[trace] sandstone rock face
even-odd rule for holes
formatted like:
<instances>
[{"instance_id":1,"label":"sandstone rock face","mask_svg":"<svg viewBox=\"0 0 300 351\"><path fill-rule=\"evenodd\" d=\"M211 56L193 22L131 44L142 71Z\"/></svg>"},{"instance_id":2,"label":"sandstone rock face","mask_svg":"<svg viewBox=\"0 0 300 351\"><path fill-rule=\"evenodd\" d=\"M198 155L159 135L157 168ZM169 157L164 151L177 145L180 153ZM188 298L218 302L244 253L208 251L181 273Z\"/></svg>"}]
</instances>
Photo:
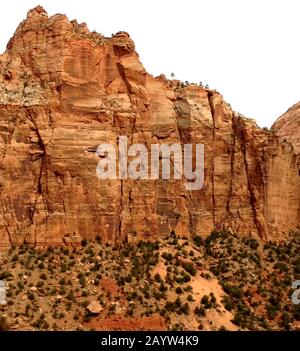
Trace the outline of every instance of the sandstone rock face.
<instances>
[{"instance_id":1,"label":"sandstone rock face","mask_svg":"<svg viewBox=\"0 0 300 351\"><path fill-rule=\"evenodd\" d=\"M276 134L280 136L281 141L285 142L288 141L293 145L295 150L297 154L300 154L300 102L293 106L283 115L276 121L272 127L272 129Z\"/></svg>"},{"instance_id":2,"label":"sandstone rock face","mask_svg":"<svg viewBox=\"0 0 300 351\"><path fill-rule=\"evenodd\" d=\"M140 62L133 42L127 33L121 32L109 38L88 31L87 25L68 20L64 15L49 16L40 6L29 12L26 20L20 24L0 60L0 245L5 246L27 242L37 245L59 244L81 238L91 239L99 235L104 241L117 242L159 237L173 230L180 235L206 235L213 229L227 228L242 234L271 239L300 224L300 191L299 156L291 143L282 141L272 132L262 130L251 120L242 117L233 112L220 94L194 85L184 86L178 81L169 81L163 76L155 78L147 73ZM183 180L99 180L96 175L96 167L99 159L95 152L98 145L105 142L117 145L120 134L127 136L130 144L141 143L149 147L154 143L203 143L205 147L205 181L202 190L187 191Z\"/></svg>"}]
</instances>

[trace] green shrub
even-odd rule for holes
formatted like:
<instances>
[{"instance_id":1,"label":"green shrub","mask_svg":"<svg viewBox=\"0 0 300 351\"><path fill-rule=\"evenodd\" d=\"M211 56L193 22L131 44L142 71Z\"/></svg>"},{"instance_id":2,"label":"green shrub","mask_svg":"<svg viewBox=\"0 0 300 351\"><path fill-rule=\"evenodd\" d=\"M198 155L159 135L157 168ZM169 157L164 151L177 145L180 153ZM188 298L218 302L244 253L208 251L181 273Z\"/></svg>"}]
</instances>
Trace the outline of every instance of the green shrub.
<instances>
[{"instance_id":1,"label":"green shrub","mask_svg":"<svg viewBox=\"0 0 300 351\"><path fill-rule=\"evenodd\" d=\"M181 308L182 313L185 313L183 314L188 315L190 310L188 303L186 303L182 305Z\"/></svg>"},{"instance_id":2,"label":"green shrub","mask_svg":"<svg viewBox=\"0 0 300 351\"><path fill-rule=\"evenodd\" d=\"M294 305L293 310L293 317L296 321L300 321L300 304L296 305Z\"/></svg>"},{"instance_id":3,"label":"green shrub","mask_svg":"<svg viewBox=\"0 0 300 351\"><path fill-rule=\"evenodd\" d=\"M88 246L87 245L88 243L86 239L83 239L81 242L82 247Z\"/></svg>"},{"instance_id":4,"label":"green shrub","mask_svg":"<svg viewBox=\"0 0 300 351\"><path fill-rule=\"evenodd\" d=\"M276 262L274 266L274 269L278 269L281 272L286 272L288 271L288 267L286 263L282 262Z\"/></svg>"},{"instance_id":5,"label":"green shrub","mask_svg":"<svg viewBox=\"0 0 300 351\"><path fill-rule=\"evenodd\" d=\"M175 292L178 294L182 294L183 291L181 287L176 287Z\"/></svg>"},{"instance_id":6,"label":"green shrub","mask_svg":"<svg viewBox=\"0 0 300 351\"><path fill-rule=\"evenodd\" d=\"M202 306L200 307L196 307L194 311L194 312L197 316L201 316L201 317L206 315L206 312L204 307Z\"/></svg>"},{"instance_id":7,"label":"green shrub","mask_svg":"<svg viewBox=\"0 0 300 351\"><path fill-rule=\"evenodd\" d=\"M234 303L233 302L229 296L224 296L224 299L223 297L222 302L224 306L227 311L231 311L234 307Z\"/></svg>"},{"instance_id":8,"label":"green shrub","mask_svg":"<svg viewBox=\"0 0 300 351\"><path fill-rule=\"evenodd\" d=\"M192 237L194 238L192 238L195 244L195 245L199 247L203 245L204 242L202 238L198 235L194 236Z\"/></svg>"},{"instance_id":9,"label":"green shrub","mask_svg":"<svg viewBox=\"0 0 300 351\"><path fill-rule=\"evenodd\" d=\"M192 263L186 262L185 261L182 265L182 266L187 272L193 276L195 276L197 272L197 271Z\"/></svg>"},{"instance_id":10,"label":"green shrub","mask_svg":"<svg viewBox=\"0 0 300 351\"><path fill-rule=\"evenodd\" d=\"M0 280L4 280L8 278L13 277L13 276L10 272L6 271L2 272L0 274Z\"/></svg>"},{"instance_id":11,"label":"green shrub","mask_svg":"<svg viewBox=\"0 0 300 351\"><path fill-rule=\"evenodd\" d=\"M243 290L240 288L231 284L227 283L223 283L222 286L224 291L229 295L235 298L237 298L239 299L243 297Z\"/></svg>"},{"instance_id":12,"label":"green shrub","mask_svg":"<svg viewBox=\"0 0 300 351\"><path fill-rule=\"evenodd\" d=\"M243 316L240 312L236 312L236 313L233 320L231 322L236 325L239 326L241 326L243 322Z\"/></svg>"},{"instance_id":13,"label":"green shrub","mask_svg":"<svg viewBox=\"0 0 300 351\"><path fill-rule=\"evenodd\" d=\"M285 311L282 315L280 324L285 330L289 330L290 329L290 325L291 321L289 314L286 312Z\"/></svg>"},{"instance_id":14,"label":"green shrub","mask_svg":"<svg viewBox=\"0 0 300 351\"><path fill-rule=\"evenodd\" d=\"M201 300L201 304L203 305L205 309L209 309L211 306L211 302L209 298L209 296L205 295L204 295Z\"/></svg>"}]
</instances>

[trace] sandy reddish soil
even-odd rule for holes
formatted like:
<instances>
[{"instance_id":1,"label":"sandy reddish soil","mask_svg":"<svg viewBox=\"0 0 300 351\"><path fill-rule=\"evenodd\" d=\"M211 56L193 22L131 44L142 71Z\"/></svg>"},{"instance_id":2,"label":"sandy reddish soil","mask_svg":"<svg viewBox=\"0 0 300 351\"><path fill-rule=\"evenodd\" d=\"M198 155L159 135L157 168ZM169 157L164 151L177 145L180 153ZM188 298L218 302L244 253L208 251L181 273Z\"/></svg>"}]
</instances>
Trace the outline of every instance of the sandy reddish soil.
<instances>
[{"instance_id":1,"label":"sandy reddish soil","mask_svg":"<svg viewBox=\"0 0 300 351\"><path fill-rule=\"evenodd\" d=\"M208 280L205 279L200 276L196 278L193 277L191 283L194 292L193 296L196 301L200 300L201 296L208 295L213 292L218 304L222 307L218 313L216 310L211 310L207 312L206 320L212 320L217 329L223 326L229 330L237 330L238 328L231 321L234 317L232 313L228 311L222 306L221 302L223 295L224 297L224 292L218 282L215 278ZM188 327L194 328L197 326L193 323ZM204 323L204 330L206 326Z\"/></svg>"},{"instance_id":2,"label":"sandy reddish soil","mask_svg":"<svg viewBox=\"0 0 300 351\"><path fill-rule=\"evenodd\" d=\"M101 285L103 289L110 293L113 297L116 296L120 295L120 290L118 287L117 283L112 279L108 277L103 277L101 280Z\"/></svg>"},{"instance_id":3,"label":"sandy reddish soil","mask_svg":"<svg viewBox=\"0 0 300 351\"><path fill-rule=\"evenodd\" d=\"M156 316L154 315L150 317L141 317L137 318L129 317L128 318L115 316L106 318L94 318L84 325L89 328L93 328L97 330L104 331L110 330L115 331L121 330L124 331L150 330L152 331L167 330L167 327L164 318L158 315Z\"/></svg>"}]
</instances>

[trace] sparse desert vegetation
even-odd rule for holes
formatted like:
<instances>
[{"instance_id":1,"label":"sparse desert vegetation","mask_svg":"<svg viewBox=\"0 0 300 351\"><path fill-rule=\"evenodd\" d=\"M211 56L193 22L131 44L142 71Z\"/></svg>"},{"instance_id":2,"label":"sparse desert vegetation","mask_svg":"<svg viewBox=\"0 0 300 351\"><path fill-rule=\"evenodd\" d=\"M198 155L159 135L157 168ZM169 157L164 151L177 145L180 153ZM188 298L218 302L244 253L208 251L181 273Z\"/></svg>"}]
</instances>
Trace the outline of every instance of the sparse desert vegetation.
<instances>
[{"instance_id":1,"label":"sparse desert vegetation","mask_svg":"<svg viewBox=\"0 0 300 351\"><path fill-rule=\"evenodd\" d=\"M199 236L191 238L178 238L174 232L160 240L153 242L141 241L133 245L127 244L121 247L102 245L99 237L93 242L82 241L80 248L59 247L37 250L26 245L11 249L0 256L0 279L6 281L7 289L7 304L0 306L0 330L84 330L129 329L140 330L144 329L195 330L292 330L299 329L300 317L300 306L292 303L291 298L293 281L300 278L300 233L291 233L286 241L280 243L270 242L263 243L251 238L241 238L228 232L214 232L204 239Z\"/></svg>"}]
</instances>

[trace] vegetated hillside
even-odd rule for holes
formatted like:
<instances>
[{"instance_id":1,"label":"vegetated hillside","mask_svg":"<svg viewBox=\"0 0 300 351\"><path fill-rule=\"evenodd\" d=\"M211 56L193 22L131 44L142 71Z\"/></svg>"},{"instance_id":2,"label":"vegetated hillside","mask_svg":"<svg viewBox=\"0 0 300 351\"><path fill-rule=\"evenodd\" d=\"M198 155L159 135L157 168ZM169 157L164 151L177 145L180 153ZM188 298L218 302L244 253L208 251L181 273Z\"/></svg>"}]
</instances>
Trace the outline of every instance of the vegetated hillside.
<instances>
[{"instance_id":1,"label":"vegetated hillside","mask_svg":"<svg viewBox=\"0 0 300 351\"><path fill-rule=\"evenodd\" d=\"M100 238L91 242L83 241L81 247L72 249L64 247L52 248L42 251L26 246L11 249L0 257L0 279L5 279L8 287L7 296L7 305L0 307L2 315L0 330L7 322L11 330L215 330L293 330L300 329L300 305L294 305L291 300L292 282L300 277L300 232L291 232L287 241L279 243L271 242L261 243L254 239L244 238L224 231L213 233L204 240L197 235L193 239L178 238L174 232L168 236L155 242L138 241L134 244L128 244L122 247L102 245Z\"/></svg>"}]
</instances>

